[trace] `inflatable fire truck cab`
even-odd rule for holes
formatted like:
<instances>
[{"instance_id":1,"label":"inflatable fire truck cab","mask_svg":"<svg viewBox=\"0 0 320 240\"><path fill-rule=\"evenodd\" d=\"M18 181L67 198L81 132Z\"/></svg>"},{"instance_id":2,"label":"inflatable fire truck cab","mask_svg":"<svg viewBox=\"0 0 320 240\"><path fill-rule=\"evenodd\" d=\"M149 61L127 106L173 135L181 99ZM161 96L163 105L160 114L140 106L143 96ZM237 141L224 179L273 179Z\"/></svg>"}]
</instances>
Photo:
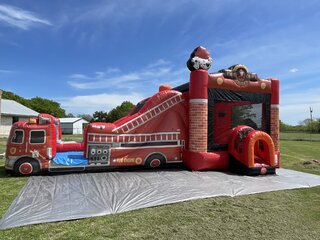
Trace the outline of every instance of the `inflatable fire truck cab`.
<instances>
[{"instance_id":1,"label":"inflatable fire truck cab","mask_svg":"<svg viewBox=\"0 0 320 240\"><path fill-rule=\"evenodd\" d=\"M116 167L142 166L154 168L173 163L183 163L189 170L223 170L230 169L252 175L274 173L279 165L280 154L279 149L279 81L275 79L261 79L254 73L250 72L246 66L238 64L214 73L208 73L212 60L208 51L202 47L198 47L192 53L187 63L187 67L191 71L189 82L174 88L164 85L159 87L159 91L151 97L143 100L126 116L112 123L92 122L85 129L82 142L62 142L61 137L61 128L59 120L47 114L42 114L28 122L17 122L12 127L7 146L5 168L18 174L34 174L46 171L53 172L95 170L108 169Z\"/></svg>"}]
</instances>

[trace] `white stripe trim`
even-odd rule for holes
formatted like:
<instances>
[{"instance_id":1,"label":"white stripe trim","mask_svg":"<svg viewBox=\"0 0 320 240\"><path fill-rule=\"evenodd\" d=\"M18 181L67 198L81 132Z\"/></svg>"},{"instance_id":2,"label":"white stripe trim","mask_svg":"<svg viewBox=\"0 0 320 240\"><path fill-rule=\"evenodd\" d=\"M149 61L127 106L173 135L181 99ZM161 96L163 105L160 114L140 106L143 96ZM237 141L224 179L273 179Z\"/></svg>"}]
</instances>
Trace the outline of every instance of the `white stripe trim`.
<instances>
[{"instance_id":1,"label":"white stripe trim","mask_svg":"<svg viewBox=\"0 0 320 240\"><path fill-rule=\"evenodd\" d=\"M98 136L104 136L108 137L113 136L149 136L165 134L179 134L182 132L178 131L176 132L160 132L152 133L136 134L127 134L129 133L125 134L104 134L94 133L90 133L87 135Z\"/></svg>"},{"instance_id":2,"label":"white stripe trim","mask_svg":"<svg viewBox=\"0 0 320 240\"><path fill-rule=\"evenodd\" d=\"M279 104L271 104L271 108L279 108Z\"/></svg>"},{"instance_id":3,"label":"white stripe trim","mask_svg":"<svg viewBox=\"0 0 320 240\"><path fill-rule=\"evenodd\" d=\"M190 99L189 102L192 103L208 103L208 99Z\"/></svg>"},{"instance_id":4,"label":"white stripe trim","mask_svg":"<svg viewBox=\"0 0 320 240\"><path fill-rule=\"evenodd\" d=\"M116 149L144 149L151 148L155 149L160 148L180 148L184 146L180 145L165 145L163 146L147 146L131 147L112 147L111 150Z\"/></svg>"}]
</instances>

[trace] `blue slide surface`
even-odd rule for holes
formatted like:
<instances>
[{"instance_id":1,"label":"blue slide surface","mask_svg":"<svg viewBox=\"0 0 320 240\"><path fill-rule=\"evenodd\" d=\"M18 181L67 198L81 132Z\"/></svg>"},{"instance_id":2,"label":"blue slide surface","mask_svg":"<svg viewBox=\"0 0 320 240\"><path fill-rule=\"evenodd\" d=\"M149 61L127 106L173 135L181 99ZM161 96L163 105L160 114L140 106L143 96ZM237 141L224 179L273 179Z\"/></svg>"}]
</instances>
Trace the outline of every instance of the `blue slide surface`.
<instances>
[{"instance_id":1,"label":"blue slide surface","mask_svg":"<svg viewBox=\"0 0 320 240\"><path fill-rule=\"evenodd\" d=\"M53 158L53 162L56 164L61 165L71 166L80 165L88 165L88 159L83 156L83 152L77 152L74 151L70 152L57 152L56 156Z\"/></svg>"}]
</instances>

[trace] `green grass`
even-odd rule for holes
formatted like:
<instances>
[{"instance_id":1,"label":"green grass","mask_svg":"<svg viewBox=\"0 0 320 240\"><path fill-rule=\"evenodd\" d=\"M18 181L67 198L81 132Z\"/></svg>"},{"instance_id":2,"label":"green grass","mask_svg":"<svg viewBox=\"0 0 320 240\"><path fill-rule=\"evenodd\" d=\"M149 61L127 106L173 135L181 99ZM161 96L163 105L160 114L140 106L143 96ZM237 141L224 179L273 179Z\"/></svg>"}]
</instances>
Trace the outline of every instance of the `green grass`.
<instances>
[{"instance_id":1,"label":"green grass","mask_svg":"<svg viewBox=\"0 0 320 240\"><path fill-rule=\"evenodd\" d=\"M281 152L281 165L282 167L306 172L320 175L320 142L300 141L288 141L282 140L280 144Z\"/></svg>"},{"instance_id":2,"label":"green grass","mask_svg":"<svg viewBox=\"0 0 320 240\"><path fill-rule=\"evenodd\" d=\"M124 213L78 220L36 225L4 230L0 232L0 239L319 239L320 231L320 186L316 188L289 190L235 197L217 197L137 210ZM320 175L320 169L319 164L310 165L303 162L320 159L320 143L316 142L292 141L281 141L281 163L283 167L314 173ZM0 160L0 216L4 213L28 178L5 177L3 166L4 160Z\"/></svg>"},{"instance_id":3,"label":"green grass","mask_svg":"<svg viewBox=\"0 0 320 240\"><path fill-rule=\"evenodd\" d=\"M63 141L83 141L83 135L81 134L77 135L63 135L62 137Z\"/></svg>"},{"instance_id":4,"label":"green grass","mask_svg":"<svg viewBox=\"0 0 320 240\"><path fill-rule=\"evenodd\" d=\"M315 141L320 142L320 134L304 132L281 132L280 135L280 139L283 140L304 141Z\"/></svg>"},{"instance_id":5,"label":"green grass","mask_svg":"<svg viewBox=\"0 0 320 240\"><path fill-rule=\"evenodd\" d=\"M7 138L0 138L0 154L4 153L6 148Z\"/></svg>"}]
</instances>

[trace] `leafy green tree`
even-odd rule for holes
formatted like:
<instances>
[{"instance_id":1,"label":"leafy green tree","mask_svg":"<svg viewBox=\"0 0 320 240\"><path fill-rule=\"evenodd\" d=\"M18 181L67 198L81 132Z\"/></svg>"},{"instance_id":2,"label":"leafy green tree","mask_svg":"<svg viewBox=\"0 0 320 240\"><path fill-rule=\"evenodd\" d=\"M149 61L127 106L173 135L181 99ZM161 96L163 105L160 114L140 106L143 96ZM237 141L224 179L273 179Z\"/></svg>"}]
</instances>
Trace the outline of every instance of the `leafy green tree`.
<instances>
[{"instance_id":1,"label":"leafy green tree","mask_svg":"<svg viewBox=\"0 0 320 240\"><path fill-rule=\"evenodd\" d=\"M306 119L300 123L304 128L306 130L310 132L317 133L315 132L320 132L320 119L313 119L311 122L311 119Z\"/></svg>"},{"instance_id":2,"label":"leafy green tree","mask_svg":"<svg viewBox=\"0 0 320 240\"><path fill-rule=\"evenodd\" d=\"M3 91L2 98L4 99L13 100L25 106L30 108L30 104L29 100L19 96L11 92Z\"/></svg>"},{"instance_id":3,"label":"leafy green tree","mask_svg":"<svg viewBox=\"0 0 320 240\"><path fill-rule=\"evenodd\" d=\"M289 132L287 131L299 132L306 131L306 126L302 125L304 124L294 125L290 125L285 123L280 120L279 119L280 132Z\"/></svg>"},{"instance_id":4,"label":"leafy green tree","mask_svg":"<svg viewBox=\"0 0 320 240\"><path fill-rule=\"evenodd\" d=\"M118 106L110 111L108 114L108 112L100 111L96 111L93 115L93 120L91 121L98 122L109 122L111 123L125 116L132 110L135 105L128 101L124 101L120 106Z\"/></svg>"},{"instance_id":5,"label":"leafy green tree","mask_svg":"<svg viewBox=\"0 0 320 240\"><path fill-rule=\"evenodd\" d=\"M292 126L283 122L280 120L279 119L280 132L293 131L294 131L294 126Z\"/></svg>"},{"instance_id":6,"label":"leafy green tree","mask_svg":"<svg viewBox=\"0 0 320 240\"><path fill-rule=\"evenodd\" d=\"M2 94L3 99L6 99L13 100L29 108L40 113L47 113L52 115L56 117L66 117L66 114L64 109L62 109L59 103L51 100L39 97L37 97L30 99L26 99L11 92L9 92L3 91L3 96Z\"/></svg>"},{"instance_id":7,"label":"leafy green tree","mask_svg":"<svg viewBox=\"0 0 320 240\"><path fill-rule=\"evenodd\" d=\"M40 113L47 113L59 118L61 117L65 117L66 115L65 110L60 107L60 104L54 101L39 97L35 97L30 100L31 106L32 109Z\"/></svg>"},{"instance_id":8,"label":"leafy green tree","mask_svg":"<svg viewBox=\"0 0 320 240\"><path fill-rule=\"evenodd\" d=\"M94 112L93 116L93 120L91 121L96 122L107 122L107 117L108 113L103 111L97 111L95 112Z\"/></svg>"},{"instance_id":9,"label":"leafy green tree","mask_svg":"<svg viewBox=\"0 0 320 240\"><path fill-rule=\"evenodd\" d=\"M125 116L132 110L135 105L128 101L124 101L120 106L118 106L110 111L107 115L107 122L113 122Z\"/></svg>"}]
</instances>

